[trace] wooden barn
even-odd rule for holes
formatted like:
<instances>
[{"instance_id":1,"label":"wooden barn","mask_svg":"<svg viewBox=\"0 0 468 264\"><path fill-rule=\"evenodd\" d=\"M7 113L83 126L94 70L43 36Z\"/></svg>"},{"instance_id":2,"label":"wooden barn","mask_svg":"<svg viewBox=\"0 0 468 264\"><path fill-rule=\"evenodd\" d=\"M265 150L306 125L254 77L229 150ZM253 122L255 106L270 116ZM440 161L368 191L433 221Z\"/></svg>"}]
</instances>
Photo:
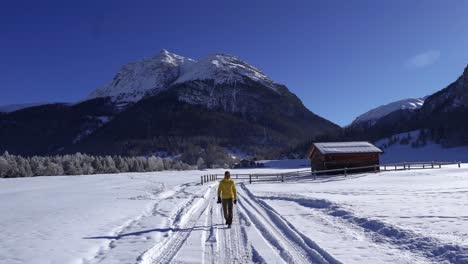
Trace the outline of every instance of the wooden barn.
<instances>
[{"instance_id":1,"label":"wooden barn","mask_svg":"<svg viewBox=\"0 0 468 264\"><path fill-rule=\"evenodd\" d=\"M311 160L311 166L312 170L326 170L333 169L352 168L377 165L379 164L379 154L383 152L383 151L372 144L368 142L329 142L325 143L313 143L307 157ZM374 168L370 168L369 170L374 170ZM359 170L364 172L365 170Z\"/></svg>"}]
</instances>

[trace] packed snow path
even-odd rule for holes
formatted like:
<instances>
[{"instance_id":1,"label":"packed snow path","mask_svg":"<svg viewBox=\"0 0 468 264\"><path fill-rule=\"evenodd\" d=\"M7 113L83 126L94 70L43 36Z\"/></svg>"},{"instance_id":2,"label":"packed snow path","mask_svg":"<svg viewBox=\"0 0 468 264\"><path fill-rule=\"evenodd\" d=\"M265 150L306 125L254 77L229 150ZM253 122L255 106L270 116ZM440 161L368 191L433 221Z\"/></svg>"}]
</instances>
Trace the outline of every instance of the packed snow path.
<instances>
[{"instance_id":1,"label":"packed snow path","mask_svg":"<svg viewBox=\"0 0 468 264\"><path fill-rule=\"evenodd\" d=\"M312 241L296 230L277 214L261 205L246 189L243 184L239 185L239 205L234 207L234 216L233 225L229 229L224 223L222 208L216 201L216 183L209 186L205 194L190 206L181 212L186 219L178 223L174 223L174 232L168 236L166 240L156 245L141 256L141 263L263 263L340 263L319 247Z\"/></svg>"}]
</instances>

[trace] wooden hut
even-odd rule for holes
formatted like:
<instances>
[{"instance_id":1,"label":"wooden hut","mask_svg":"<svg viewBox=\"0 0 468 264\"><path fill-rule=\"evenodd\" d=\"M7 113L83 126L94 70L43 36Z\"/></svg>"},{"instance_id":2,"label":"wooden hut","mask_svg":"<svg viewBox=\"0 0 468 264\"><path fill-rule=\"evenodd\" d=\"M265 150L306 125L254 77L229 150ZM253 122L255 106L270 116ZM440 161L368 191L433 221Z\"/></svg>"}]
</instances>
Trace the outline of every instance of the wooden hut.
<instances>
[{"instance_id":1,"label":"wooden hut","mask_svg":"<svg viewBox=\"0 0 468 264\"><path fill-rule=\"evenodd\" d=\"M383 151L372 144L368 142L329 142L325 143L313 143L307 157L311 160L311 166L312 170L326 170L333 169L352 168L370 166L379 165L379 154L383 152ZM370 168L367 170L374 170L374 168ZM363 169L361 171L365 171L368 169Z\"/></svg>"}]
</instances>

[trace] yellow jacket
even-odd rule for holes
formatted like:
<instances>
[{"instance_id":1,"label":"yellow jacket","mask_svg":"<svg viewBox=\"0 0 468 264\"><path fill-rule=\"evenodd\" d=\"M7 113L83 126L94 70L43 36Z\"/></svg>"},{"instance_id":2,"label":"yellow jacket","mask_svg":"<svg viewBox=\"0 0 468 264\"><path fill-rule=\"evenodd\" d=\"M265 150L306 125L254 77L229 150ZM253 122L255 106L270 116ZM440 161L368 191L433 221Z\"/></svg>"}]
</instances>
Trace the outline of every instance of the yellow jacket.
<instances>
[{"instance_id":1,"label":"yellow jacket","mask_svg":"<svg viewBox=\"0 0 468 264\"><path fill-rule=\"evenodd\" d=\"M229 179L222 179L220 183L218 189L218 197L221 197L221 199L232 199L237 200L237 193L235 184L233 180Z\"/></svg>"}]
</instances>

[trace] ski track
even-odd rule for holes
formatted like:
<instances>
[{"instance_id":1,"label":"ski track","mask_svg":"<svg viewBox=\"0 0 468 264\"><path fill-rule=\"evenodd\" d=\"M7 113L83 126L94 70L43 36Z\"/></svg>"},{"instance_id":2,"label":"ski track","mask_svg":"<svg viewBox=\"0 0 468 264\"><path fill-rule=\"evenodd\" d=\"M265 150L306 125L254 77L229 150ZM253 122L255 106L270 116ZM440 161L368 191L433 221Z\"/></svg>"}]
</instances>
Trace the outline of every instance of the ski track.
<instances>
[{"instance_id":1,"label":"ski track","mask_svg":"<svg viewBox=\"0 0 468 264\"><path fill-rule=\"evenodd\" d=\"M202 215L209 203L209 198L213 195L214 191L213 185L211 184L202 196L194 197L190 201L179 210L174 219L173 232L162 242L155 245L141 255L138 259L140 264L161 263L171 263L174 258L194 228L197 222Z\"/></svg>"},{"instance_id":2,"label":"ski track","mask_svg":"<svg viewBox=\"0 0 468 264\"><path fill-rule=\"evenodd\" d=\"M233 223L230 229L226 227L221 205L216 203L216 188L213 187L203 206L198 209L203 212L200 215L196 214L192 215L192 221L193 225L189 230L181 243L173 247L178 252L173 258L167 262L156 260L152 263L190 263L197 262L189 252L197 251L201 252L201 263L249 263L251 258L249 248L245 246L247 241L242 230L236 206L234 206L233 213ZM157 254L164 255L168 255L167 251L163 250Z\"/></svg>"},{"instance_id":3,"label":"ski track","mask_svg":"<svg viewBox=\"0 0 468 264\"><path fill-rule=\"evenodd\" d=\"M149 235L152 231L168 229L167 227L169 222L180 222L185 208L190 208L190 205L203 194L203 189L197 193L189 193L185 189L196 186L193 182L177 186L171 189L166 189L164 184L160 184L151 190L149 190L145 196L132 197L128 199L138 199L155 200L154 204L152 208L143 214L136 217L132 220L128 221L120 227L116 228L112 235L106 236L85 238L88 239L106 239L111 240L99 248L93 257L81 260L85 264L108 263L122 262L120 251L124 250L136 254L135 259L140 263L142 259L142 255L138 256L138 252L135 251L146 245L151 243L151 239ZM169 215L159 208L175 199L187 199L178 208L173 215ZM167 219L154 230L146 229L154 222L156 218L162 218ZM148 232L148 236L144 235Z\"/></svg>"},{"instance_id":4,"label":"ski track","mask_svg":"<svg viewBox=\"0 0 468 264\"><path fill-rule=\"evenodd\" d=\"M335 259L328 253L309 238L304 235L297 230L282 217L271 208L267 207L262 203L246 188L244 184L240 184L238 192L240 198L240 204L244 210L247 218L252 222L254 226L282 259L286 263L331 263L336 264L341 262ZM254 255L258 255L257 251Z\"/></svg>"},{"instance_id":5,"label":"ski track","mask_svg":"<svg viewBox=\"0 0 468 264\"><path fill-rule=\"evenodd\" d=\"M177 263L267 263L261 254L272 254L276 256L275 262L288 263L340 263L319 247L308 238L299 232L272 209L265 206L240 182L238 190L239 202L233 209L233 223L230 229L226 227L223 213L222 206L216 203L216 183L203 187L197 191L189 192L186 188L195 187L193 183L179 186L166 190L164 186L159 186L144 196L129 199L144 199L155 200L153 208L147 212L124 224L114 232L112 236L98 237L110 240L107 244L101 247L92 259L83 260L84 264L111 263L122 262L122 251L129 251L135 254L134 263L142 264ZM256 235L262 238L267 246L260 249L250 241L246 228L252 228L258 231ZM184 199L169 216L163 207L174 199ZM157 230L164 230L162 237L154 243L149 237L142 234L152 232ZM148 229L155 217L166 219L159 223L156 229ZM199 258L190 257L190 252L195 250L200 252ZM137 251L146 248L144 252Z\"/></svg>"},{"instance_id":6,"label":"ski track","mask_svg":"<svg viewBox=\"0 0 468 264\"><path fill-rule=\"evenodd\" d=\"M283 196L258 196L259 201L266 207L273 210L264 200L278 200L294 202L304 207L319 210L330 216L342 219L348 224L360 228L365 231L368 237L377 243L386 243L408 252L417 254L428 259L436 263L468 264L468 248L457 245L443 243L432 237L427 237L422 234L415 233L415 232L391 225L381 221L356 216L351 212L345 210L338 205L325 199L317 199L293 195L287 195Z\"/></svg>"}]
</instances>

